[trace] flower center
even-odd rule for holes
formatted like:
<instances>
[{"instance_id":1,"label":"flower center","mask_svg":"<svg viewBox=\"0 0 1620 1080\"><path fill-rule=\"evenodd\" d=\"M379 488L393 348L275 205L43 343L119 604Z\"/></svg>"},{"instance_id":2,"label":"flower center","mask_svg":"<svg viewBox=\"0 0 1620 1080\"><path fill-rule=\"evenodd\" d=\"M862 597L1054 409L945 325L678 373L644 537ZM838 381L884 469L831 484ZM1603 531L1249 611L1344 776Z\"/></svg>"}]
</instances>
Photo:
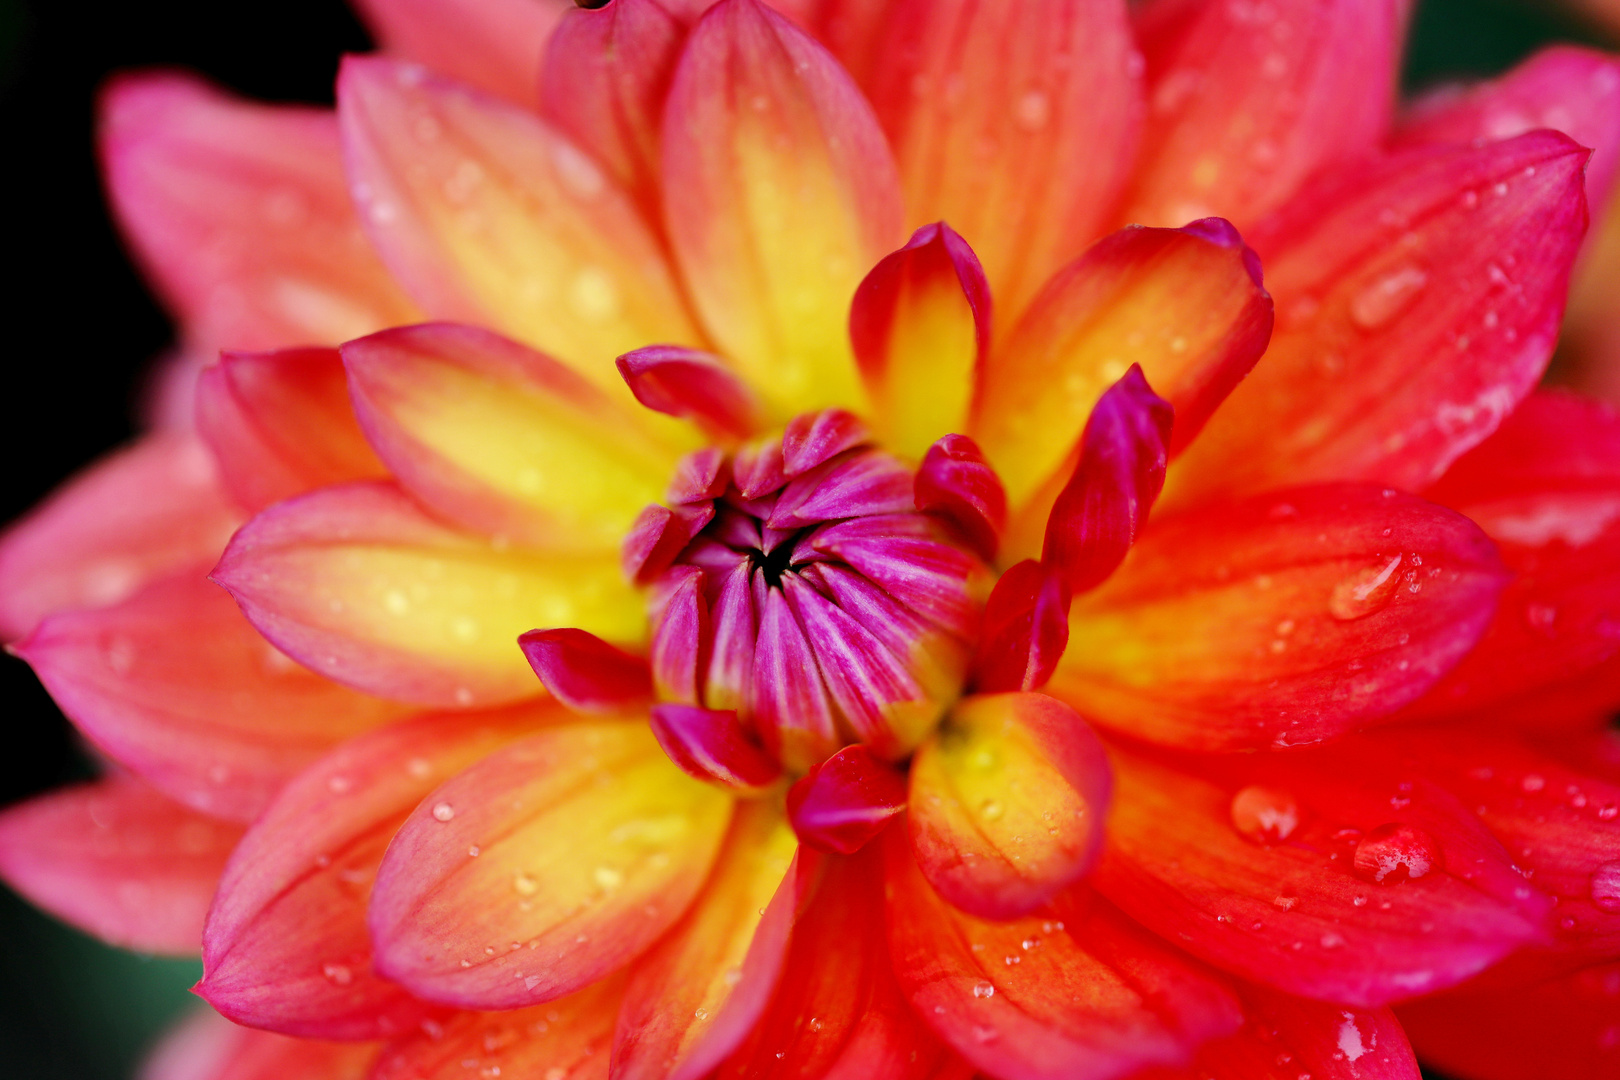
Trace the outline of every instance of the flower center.
<instances>
[{"instance_id":1,"label":"flower center","mask_svg":"<svg viewBox=\"0 0 1620 1080\"><path fill-rule=\"evenodd\" d=\"M925 737L960 692L979 609L968 584L983 567L940 521L916 509L913 473L901 461L872 445L864 428L848 413L832 411L799 417L779 436L744 445L729 455L707 450L687 460L671 490L671 506L650 511L626 545L627 562L649 589L654 677L661 700L733 712L741 729L790 772L802 772L849 743L863 743L885 758L902 759Z\"/></svg>"}]
</instances>

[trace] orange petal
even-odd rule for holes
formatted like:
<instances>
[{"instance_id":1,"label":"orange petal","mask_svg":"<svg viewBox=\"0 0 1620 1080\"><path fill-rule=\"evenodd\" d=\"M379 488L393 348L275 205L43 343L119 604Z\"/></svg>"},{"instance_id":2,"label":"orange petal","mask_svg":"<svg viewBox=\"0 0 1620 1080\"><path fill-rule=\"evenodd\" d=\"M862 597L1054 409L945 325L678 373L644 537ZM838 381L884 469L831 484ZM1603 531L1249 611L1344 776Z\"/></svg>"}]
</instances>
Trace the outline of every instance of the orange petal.
<instances>
[{"instance_id":1,"label":"orange petal","mask_svg":"<svg viewBox=\"0 0 1620 1080\"><path fill-rule=\"evenodd\" d=\"M1055 477L1059 486L1093 405L1133 364L1139 364L1153 390L1172 404L1176 416L1171 450L1179 452L1264 351L1271 330L1272 310L1253 254L1226 223L1212 220L1177 230L1126 229L1103 240L1053 279L985 367L969 427L1004 482L1011 507L1030 503L1040 491L1041 503L1026 514L1034 523L1034 552L1038 552L1047 509L1058 492L1042 490Z\"/></svg>"},{"instance_id":2,"label":"orange petal","mask_svg":"<svg viewBox=\"0 0 1620 1080\"><path fill-rule=\"evenodd\" d=\"M344 367L337 349L299 348L263 353L228 353L198 375L195 392L196 430L214 454L224 487L240 505L253 512L314 488L349 480L380 478L387 472L364 438L353 415Z\"/></svg>"},{"instance_id":3,"label":"orange petal","mask_svg":"<svg viewBox=\"0 0 1620 1080\"><path fill-rule=\"evenodd\" d=\"M362 234L344 179L336 124L329 112L298 106L270 106L240 101L191 76L164 73L122 76L110 85L101 104L99 141L112 201L123 229L168 302L181 317L189 344L207 357L219 348L266 349L309 343L330 344L416 318L415 309L396 286Z\"/></svg>"},{"instance_id":4,"label":"orange petal","mask_svg":"<svg viewBox=\"0 0 1620 1080\"><path fill-rule=\"evenodd\" d=\"M356 7L384 50L422 63L440 72L530 107L535 102L545 44L561 15L571 7L565 0L357 0Z\"/></svg>"},{"instance_id":5,"label":"orange petal","mask_svg":"<svg viewBox=\"0 0 1620 1080\"><path fill-rule=\"evenodd\" d=\"M358 483L323 489L276 506L258 516L238 533L211 576L233 594L250 621L280 649L327 677L379 696L433 706L491 705L539 694L540 687L516 642L533 625L575 626L614 642L635 643L646 634L641 597L621 579L616 555L570 556L513 549L443 526L391 484Z\"/></svg>"},{"instance_id":6,"label":"orange petal","mask_svg":"<svg viewBox=\"0 0 1620 1080\"><path fill-rule=\"evenodd\" d=\"M622 976L611 976L564 998L524 1009L498 1012L461 1012L444 1022L424 1024L424 1030L388 1044L367 1080L469 1080L469 1075L483 1078L510 1077L525 1080L544 1080L548 1077L566 1080L608 1080L612 1037L623 981Z\"/></svg>"},{"instance_id":7,"label":"orange petal","mask_svg":"<svg viewBox=\"0 0 1620 1080\"><path fill-rule=\"evenodd\" d=\"M1099 891L1149 929L1227 972L1293 994L1369 1008L1453 986L1526 944L1542 941L1551 901L1533 889L1472 812L1445 791L1368 742L1344 740L1329 749L1284 755L1238 755L1155 761L1112 746L1116 785L1105 853L1091 880Z\"/></svg>"},{"instance_id":8,"label":"orange petal","mask_svg":"<svg viewBox=\"0 0 1620 1080\"><path fill-rule=\"evenodd\" d=\"M477 327L429 324L385 331L343 346L356 413L373 445L405 488L443 516L481 532L560 552L615 553L641 509L660 500L681 452L696 444L696 432L688 432L689 445L671 445L653 434L654 418L644 410L630 410L552 358Z\"/></svg>"},{"instance_id":9,"label":"orange petal","mask_svg":"<svg viewBox=\"0 0 1620 1080\"><path fill-rule=\"evenodd\" d=\"M1370 480L1416 491L1434 480L1455 458L1488 435L1537 382L1553 350L1573 262L1587 224L1581 174L1588 153L1560 134L1542 131L1482 147L1431 147L1334 172L1313 184L1248 235L1266 264L1268 284L1278 299L1278 328L1263 361L1233 394L1171 476L1166 503L1296 483L1340 479Z\"/></svg>"},{"instance_id":10,"label":"orange petal","mask_svg":"<svg viewBox=\"0 0 1620 1080\"><path fill-rule=\"evenodd\" d=\"M164 1036L140 1069L139 1080L356 1080L367 1080L378 1054L377 1044L320 1042L238 1027L206 1009L196 1012Z\"/></svg>"},{"instance_id":11,"label":"orange petal","mask_svg":"<svg viewBox=\"0 0 1620 1080\"><path fill-rule=\"evenodd\" d=\"M279 788L307 764L342 739L402 716L404 707L349 690L312 673L280 653L250 626L225 591L206 579L204 566L151 584L132 597L112 607L64 612L48 618L17 648L61 708L98 747L170 797L208 815L246 822L253 820Z\"/></svg>"},{"instance_id":12,"label":"orange petal","mask_svg":"<svg viewBox=\"0 0 1620 1080\"><path fill-rule=\"evenodd\" d=\"M1071 607L1069 645L1047 690L1095 722L1152 741L1200 749L1284 747L1320 741L1391 713L1424 693L1477 642L1491 618L1507 576L1490 542L1467 518L1414 497L1359 484L1293 489L1158 520L1147 529L1115 576Z\"/></svg>"},{"instance_id":13,"label":"orange petal","mask_svg":"<svg viewBox=\"0 0 1620 1080\"><path fill-rule=\"evenodd\" d=\"M978 368L990 344L992 296L974 251L949 226L942 223L920 228L903 248L882 260L862 282L854 297L850 317L850 334L866 391L871 398L874 430L888 448L920 461L931 445L944 436L964 430Z\"/></svg>"},{"instance_id":14,"label":"orange petal","mask_svg":"<svg viewBox=\"0 0 1620 1080\"><path fill-rule=\"evenodd\" d=\"M1112 781L1101 742L1070 708L1039 693L972 696L954 707L943 729L919 749L910 772L909 822L916 859L924 874L945 899L959 908L987 918L1009 918L1029 913L1089 871L1099 849Z\"/></svg>"},{"instance_id":15,"label":"orange petal","mask_svg":"<svg viewBox=\"0 0 1620 1080\"><path fill-rule=\"evenodd\" d=\"M626 194L585 154L532 113L409 65L378 58L350 57L344 63L338 84L339 112L348 166L364 223L393 273L431 316L488 326L553 355L597 383L627 397L613 366L615 356L653 342L699 344L657 240Z\"/></svg>"},{"instance_id":16,"label":"orange petal","mask_svg":"<svg viewBox=\"0 0 1620 1080\"><path fill-rule=\"evenodd\" d=\"M215 467L206 447L189 433L167 432L147 437L96 462L70 480L0 537L0 636L10 641L25 635L45 616L61 610L115 603L131 595L149 580L216 557L242 518L220 488Z\"/></svg>"},{"instance_id":17,"label":"orange petal","mask_svg":"<svg viewBox=\"0 0 1620 1080\"><path fill-rule=\"evenodd\" d=\"M429 795L399 831L378 874L370 915L378 971L422 997L463 1006L497 1010L532 1004L573 992L632 961L681 918L702 886L731 818L731 796L689 777L668 761L644 723L588 722L553 728L485 759Z\"/></svg>"},{"instance_id":18,"label":"orange petal","mask_svg":"<svg viewBox=\"0 0 1620 1080\"><path fill-rule=\"evenodd\" d=\"M244 837L224 875L206 927L203 952L205 974L196 991L223 1014L240 1023L310 1038L362 1039L387 1037L405 1031L437 1010L374 974L365 910L384 850L412 809L439 784L489 754L569 715L553 702L492 712L440 714L418 718L354 739L317 762L286 787Z\"/></svg>"},{"instance_id":19,"label":"orange petal","mask_svg":"<svg viewBox=\"0 0 1620 1080\"><path fill-rule=\"evenodd\" d=\"M916 1013L955 1050L985 1073L1029 1080L1064 1080L1077 1076L1109 1078L1127 1075L1145 1066L1186 1062L1199 1042L1234 1031L1242 1020L1236 1000L1218 979L1147 934L1089 891L1076 891L1057 909L1007 922L986 922L953 908L934 893L911 860L909 846L892 832L888 840L888 934L896 972Z\"/></svg>"},{"instance_id":20,"label":"orange petal","mask_svg":"<svg viewBox=\"0 0 1620 1080\"><path fill-rule=\"evenodd\" d=\"M116 776L34 798L0 813L0 877L32 903L110 944L150 953L194 956L200 945L203 921L227 856L241 834L241 827L196 814L132 778Z\"/></svg>"},{"instance_id":21,"label":"orange petal","mask_svg":"<svg viewBox=\"0 0 1620 1080\"><path fill-rule=\"evenodd\" d=\"M860 91L819 45L781 16L752 0L724 0L709 11L691 34L665 105L662 154L665 216L674 250L699 313L713 338L781 419L826 406L859 407L863 400L845 329L850 298L868 270L902 241L899 189L887 144Z\"/></svg>"},{"instance_id":22,"label":"orange petal","mask_svg":"<svg viewBox=\"0 0 1620 1080\"><path fill-rule=\"evenodd\" d=\"M1027 0L1011 4L986 4L955 0L900 0L885 11L886 33L865 83L899 160L910 222L946 221L965 237L982 259L998 304L1009 320L1015 319L1054 271L1081 253L1110 222L1134 158L1142 114L1140 67L1122 0Z\"/></svg>"},{"instance_id":23,"label":"orange petal","mask_svg":"<svg viewBox=\"0 0 1620 1080\"><path fill-rule=\"evenodd\" d=\"M752 1080L757 1077L910 1080L966 1080L970 1072L914 1015L897 983L884 941L881 844L874 844L855 857L828 856L819 884L794 926L792 943L783 975L765 1013L746 1042L718 1072L720 1080Z\"/></svg>"},{"instance_id":24,"label":"orange petal","mask_svg":"<svg viewBox=\"0 0 1620 1080\"><path fill-rule=\"evenodd\" d=\"M818 863L814 854L796 856L797 843L774 799L740 802L729 836L709 881L685 918L654 948L634 964L613 1043L614 1080L695 1080L708 1075L748 1034L770 1000L785 961L794 921Z\"/></svg>"},{"instance_id":25,"label":"orange petal","mask_svg":"<svg viewBox=\"0 0 1620 1080\"><path fill-rule=\"evenodd\" d=\"M1246 227L1294 193L1313 173L1342 161L1372 153L1387 134L1393 109L1407 0L1281 0L1263 9L1159 0L1139 16L1148 83L1143 149L1124 220L1168 227L1217 214ZM1176 20L1157 17L1179 5L1185 14Z\"/></svg>"}]
</instances>

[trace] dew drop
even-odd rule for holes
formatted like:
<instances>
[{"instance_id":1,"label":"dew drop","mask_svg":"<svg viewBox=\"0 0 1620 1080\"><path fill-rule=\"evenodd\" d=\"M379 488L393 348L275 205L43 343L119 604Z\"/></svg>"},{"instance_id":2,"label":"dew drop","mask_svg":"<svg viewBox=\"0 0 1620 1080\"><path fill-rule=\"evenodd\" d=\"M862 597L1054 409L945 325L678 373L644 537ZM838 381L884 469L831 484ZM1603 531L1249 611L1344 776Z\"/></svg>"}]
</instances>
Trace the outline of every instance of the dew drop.
<instances>
[{"instance_id":1,"label":"dew drop","mask_svg":"<svg viewBox=\"0 0 1620 1080\"><path fill-rule=\"evenodd\" d=\"M694 1017L699 1020L704 1020L708 1018L708 1010L701 1008L694 1011Z\"/></svg>"},{"instance_id":2,"label":"dew drop","mask_svg":"<svg viewBox=\"0 0 1620 1080\"><path fill-rule=\"evenodd\" d=\"M1363 330L1375 330L1387 324L1408 307L1427 284L1427 274L1417 267L1407 266L1382 275L1361 290L1351 302L1350 315L1353 322Z\"/></svg>"},{"instance_id":3,"label":"dew drop","mask_svg":"<svg viewBox=\"0 0 1620 1080\"><path fill-rule=\"evenodd\" d=\"M523 896L533 896L539 891L539 883L534 877L524 872L520 872L514 876L513 883L514 891Z\"/></svg>"},{"instance_id":4,"label":"dew drop","mask_svg":"<svg viewBox=\"0 0 1620 1080\"><path fill-rule=\"evenodd\" d=\"M1387 823L1368 832L1356 846L1353 867L1361 877L1379 884L1391 885L1426 876L1441 863L1441 851L1437 841L1421 829L1403 823Z\"/></svg>"},{"instance_id":5,"label":"dew drop","mask_svg":"<svg viewBox=\"0 0 1620 1080\"><path fill-rule=\"evenodd\" d=\"M981 815L988 821L996 821L1004 815L1004 808L1001 803L990 798L982 803L980 809Z\"/></svg>"},{"instance_id":6,"label":"dew drop","mask_svg":"<svg viewBox=\"0 0 1620 1080\"><path fill-rule=\"evenodd\" d=\"M1269 845L1279 843L1289 838L1299 826L1300 811L1297 801L1288 792L1256 785L1252 785L1239 790L1231 801L1230 814L1233 826L1245 838L1256 843Z\"/></svg>"},{"instance_id":7,"label":"dew drop","mask_svg":"<svg viewBox=\"0 0 1620 1080\"><path fill-rule=\"evenodd\" d=\"M1590 882L1590 891L1593 904L1604 911L1613 912L1620 912L1620 859L1600 865L1593 873Z\"/></svg>"},{"instance_id":8,"label":"dew drop","mask_svg":"<svg viewBox=\"0 0 1620 1080\"><path fill-rule=\"evenodd\" d=\"M1400 580L1397 572L1402 562L1402 556L1397 554L1378 566L1366 567L1337 584L1329 599L1329 614L1340 621L1352 621L1372 615L1388 605L1396 593Z\"/></svg>"},{"instance_id":9,"label":"dew drop","mask_svg":"<svg viewBox=\"0 0 1620 1080\"><path fill-rule=\"evenodd\" d=\"M336 986L349 986L353 979L353 971L345 965L328 963L323 965L322 972L325 977Z\"/></svg>"},{"instance_id":10,"label":"dew drop","mask_svg":"<svg viewBox=\"0 0 1620 1080\"><path fill-rule=\"evenodd\" d=\"M972 990L974 997L982 999L992 997L995 992L995 987L990 982L982 980L974 984Z\"/></svg>"},{"instance_id":11,"label":"dew drop","mask_svg":"<svg viewBox=\"0 0 1620 1080\"><path fill-rule=\"evenodd\" d=\"M823 1030L825 1025L823 1021L816 1017L811 1017L808 1022L807 1025L812 1032L819 1032Z\"/></svg>"},{"instance_id":12,"label":"dew drop","mask_svg":"<svg viewBox=\"0 0 1620 1080\"><path fill-rule=\"evenodd\" d=\"M440 802L435 804L431 811L432 815L437 821L444 822L448 822L454 818L455 814L454 808L448 802Z\"/></svg>"},{"instance_id":13,"label":"dew drop","mask_svg":"<svg viewBox=\"0 0 1620 1080\"><path fill-rule=\"evenodd\" d=\"M1039 90L1031 90L1021 97L1016 105L1015 120L1019 127L1026 131L1033 132L1038 131L1045 127L1049 120L1051 112L1051 103L1047 94Z\"/></svg>"}]
</instances>

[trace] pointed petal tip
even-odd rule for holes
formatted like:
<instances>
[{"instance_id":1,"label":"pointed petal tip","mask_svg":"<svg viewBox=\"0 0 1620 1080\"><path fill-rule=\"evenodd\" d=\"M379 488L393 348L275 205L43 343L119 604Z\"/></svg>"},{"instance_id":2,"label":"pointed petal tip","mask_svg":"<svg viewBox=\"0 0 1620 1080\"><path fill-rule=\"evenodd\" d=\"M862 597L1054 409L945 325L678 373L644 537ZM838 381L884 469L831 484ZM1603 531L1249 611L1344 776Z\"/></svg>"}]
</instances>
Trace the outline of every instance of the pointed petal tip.
<instances>
[{"instance_id":1,"label":"pointed petal tip","mask_svg":"<svg viewBox=\"0 0 1620 1080\"><path fill-rule=\"evenodd\" d=\"M901 773L862 744L850 744L816 765L787 791L788 816L801 842L819 851L849 855L859 850L885 829L892 818L904 810L906 801L905 780Z\"/></svg>"}]
</instances>

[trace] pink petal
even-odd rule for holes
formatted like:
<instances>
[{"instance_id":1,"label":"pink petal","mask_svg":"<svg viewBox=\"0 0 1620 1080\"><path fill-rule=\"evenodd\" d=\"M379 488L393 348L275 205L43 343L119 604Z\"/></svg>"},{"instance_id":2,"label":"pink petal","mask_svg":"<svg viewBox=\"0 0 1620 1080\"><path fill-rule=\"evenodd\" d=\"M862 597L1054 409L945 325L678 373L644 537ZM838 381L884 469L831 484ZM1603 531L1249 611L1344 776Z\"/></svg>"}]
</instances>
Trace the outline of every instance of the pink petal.
<instances>
[{"instance_id":1,"label":"pink petal","mask_svg":"<svg viewBox=\"0 0 1620 1080\"><path fill-rule=\"evenodd\" d=\"M658 175L659 129L663 104L688 29L675 6L652 0L619 0L595 10L571 9L564 14L546 46L544 68L539 86L541 114L588 152L631 194L649 220L658 220L660 199Z\"/></svg>"},{"instance_id":2,"label":"pink petal","mask_svg":"<svg viewBox=\"0 0 1620 1080\"><path fill-rule=\"evenodd\" d=\"M891 764L883 760L861 743L847 746L812 767L787 793L787 811L796 834L804 844L817 850L849 855L863 847L884 829L892 817L906 809L905 777Z\"/></svg>"},{"instance_id":3,"label":"pink petal","mask_svg":"<svg viewBox=\"0 0 1620 1080\"><path fill-rule=\"evenodd\" d=\"M375 1044L326 1042L294 1038L236 1026L205 1007L167 1032L138 1071L138 1080L287 1080L290 1076L304 1080L367 1080L379 1050Z\"/></svg>"},{"instance_id":4,"label":"pink petal","mask_svg":"<svg viewBox=\"0 0 1620 1080\"><path fill-rule=\"evenodd\" d=\"M112 201L123 229L165 298L181 318L189 345L210 358L218 348L269 349L312 343L333 345L384 326L414 321L418 316L364 238L344 181L336 126L329 112L298 106L269 106L238 100L191 76L166 73L122 76L109 86L101 103L99 143Z\"/></svg>"},{"instance_id":5,"label":"pink petal","mask_svg":"<svg viewBox=\"0 0 1620 1080\"><path fill-rule=\"evenodd\" d=\"M519 637L519 645L549 693L573 711L588 713L623 714L642 708L651 703L653 688L652 678L646 659L624 651L582 630L564 628L533 630Z\"/></svg>"},{"instance_id":6,"label":"pink petal","mask_svg":"<svg viewBox=\"0 0 1620 1080\"><path fill-rule=\"evenodd\" d=\"M44 617L57 611L115 603L129 596L148 581L215 557L242 519L219 486L216 468L206 448L196 437L179 431L151 435L98 461L71 479L0 537L0 637L11 640L24 636Z\"/></svg>"},{"instance_id":7,"label":"pink petal","mask_svg":"<svg viewBox=\"0 0 1620 1080\"><path fill-rule=\"evenodd\" d=\"M919 228L906 245L877 264L857 288L850 312L850 334L861 376L873 404L873 415L886 446L914 459L943 435L964 429L978 373L990 346L992 297L982 267L968 243L943 222Z\"/></svg>"},{"instance_id":8,"label":"pink petal","mask_svg":"<svg viewBox=\"0 0 1620 1080\"><path fill-rule=\"evenodd\" d=\"M1460 983L1521 946L1543 940L1550 901L1530 886L1472 812L1444 790L1368 744L1345 741L1329 749L1285 755L1247 755L1159 762L1114 747L1115 794L1104 855L1092 879L1097 889L1151 930L1221 969L1285 992L1370 1008Z\"/></svg>"},{"instance_id":9,"label":"pink petal","mask_svg":"<svg viewBox=\"0 0 1620 1080\"><path fill-rule=\"evenodd\" d=\"M610 392L624 394L611 359L650 342L699 343L658 240L631 200L587 154L531 112L410 64L374 57L349 56L338 79L338 109L347 169L364 225L386 265L430 317L483 325L543 350Z\"/></svg>"},{"instance_id":10,"label":"pink petal","mask_svg":"<svg viewBox=\"0 0 1620 1080\"><path fill-rule=\"evenodd\" d=\"M836 524L809 537L809 545L815 550L844 561L912 611L942 629L964 639L972 637L979 613L966 584L975 569L971 556L935 538L906 535L876 534L857 521Z\"/></svg>"},{"instance_id":11,"label":"pink petal","mask_svg":"<svg viewBox=\"0 0 1620 1080\"><path fill-rule=\"evenodd\" d=\"M758 612L757 638L752 644L752 659L747 712L768 750L791 771L802 772L834 752L840 743L831 704L813 650L781 590L756 587L755 607ZM705 695L711 706L718 704L712 692ZM724 594L718 609L723 618L726 606ZM718 640L715 655L721 655Z\"/></svg>"},{"instance_id":12,"label":"pink petal","mask_svg":"<svg viewBox=\"0 0 1620 1080\"><path fill-rule=\"evenodd\" d=\"M1100 398L1087 421L1080 443L1080 459L1070 479L1057 498L1047 525L1041 564L1062 573L1072 594L1080 594L1100 584L1121 564L1143 526L1164 482L1173 416L1171 405L1154 394L1136 365Z\"/></svg>"},{"instance_id":13,"label":"pink petal","mask_svg":"<svg viewBox=\"0 0 1620 1080\"><path fill-rule=\"evenodd\" d=\"M356 693L312 673L280 653L254 630L225 591L206 579L205 565L149 584L128 599L110 607L63 612L46 619L16 650L30 665L63 710L97 746L171 798L208 815L246 822L253 820L284 783L338 741L403 716L404 707Z\"/></svg>"},{"instance_id":14,"label":"pink petal","mask_svg":"<svg viewBox=\"0 0 1620 1080\"><path fill-rule=\"evenodd\" d=\"M752 391L731 372L724 362L713 354L675 346L649 346L623 355L617 359L618 370L639 403L655 411L697 422L712 438L734 440L748 437L762 426L762 411Z\"/></svg>"},{"instance_id":15,"label":"pink petal","mask_svg":"<svg viewBox=\"0 0 1620 1080\"><path fill-rule=\"evenodd\" d=\"M902 211L892 157L869 107L848 76L822 47L782 17L753 0L722 0L703 17L688 39L665 106L662 153L665 223L692 300L709 334L780 419L825 406L860 406L862 396L847 340L845 320L850 297L868 268L899 243Z\"/></svg>"},{"instance_id":16,"label":"pink petal","mask_svg":"<svg viewBox=\"0 0 1620 1080\"><path fill-rule=\"evenodd\" d=\"M753 705L753 677L757 636L762 613L756 607L751 581L752 569L750 562L743 560L719 580L719 592L711 606L713 622L712 653L705 664L698 660L696 670L702 673L701 691L705 704L718 709L752 710ZM691 701L697 702L698 685L694 680ZM683 679L674 685L684 688L689 684Z\"/></svg>"},{"instance_id":17,"label":"pink petal","mask_svg":"<svg viewBox=\"0 0 1620 1080\"><path fill-rule=\"evenodd\" d=\"M1141 157L1125 220L1168 226L1218 214L1246 228L1295 192L1312 174L1374 151L1387 134L1393 109L1408 2L1398 0L1279 0L1253 20L1216 4L1182 5L1175 0L1159 0L1139 7L1137 23L1147 66L1148 109Z\"/></svg>"},{"instance_id":18,"label":"pink petal","mask_svg":"<svg viewBox=\"0 0 1620 1080\"><path fill-rule=\"evenodd\" d=\"M912 473L896 459L881 451L853 451L794 478L782 492L766 523L769 528L794 529L825 521L899 513L915 509Z\"/></svg>"},{"instance_id":19,"label":"pink petal","mask_svg":"<svg viewBox=\"0 0 1620 1080\"><path fill-rule=\"evenodd\" d=\"M1032 0L1010 5L988 5L952 0L901 0L884 10L885 33L864 82L896 152L912 222L947 221L971 243L984 265L994 295L1010 326L1051 274L1083 251L1111 221L1134 158L1142 116L1140 66L1123 1Z\"/></svg>"},{"instance_id":20,"label":"pink petal","mask_svg":"<svg viewBox=\"0 0 1620 1080\"><path fill-rule=\"evenodd\" d=\"M650 651L651 673L659 700L696 704L700 699L704 663L703 648L709 637L710 614L705 589L705 572L694 566L675 567L654 585L649 596L649 615L654 629Z\"/></svg>"},{"instance_id":21,"label":"pink petal","mask_svg":"<svg viewBox=\"0 0 1620 1080\"><path fill-rule=\"evenodd\" d=\"M352 480L382 478L387 471L365 440L351 408L347 378L337 349L299 348L265 353L224 353L216 364L201 371L195 390L196 427L218 464L223 485L240 505L252 512L321 486Z\"/></svg>"},{"instance_id":22,"label":"pink petal","mask_svg":"<svg viewBox=\"0 0 1620 1080\"><path fill-rule=\"evenodd\" d=\"M747 792L765 788L781 775L781 767L742 726L734 710L711 710L699 706L665 702L652 707L651 729L669 759L692 777Z\"/></svg>"},{"instance_id":23,"label":"pink petal","mask_svg":"<svg viewBox=\"0 0 1620 1080\"><path fill-rule=\"evenodd\" d=\"M800 415L789 421L782 436L784 474L790 478L795 478L822 464L837 455L871 441L871 434L861 420L844 409L829 409Z\"/></svg>"},{"instance_id":24,"label":"pink petal","mask_svg":"<svg viewBox=\"0 0 1620 1080\"><path fill-rule=\"evenodd\" d=\"M1026 560L1011 567L998 580L987 602L975 657L972 682L977 692L1032 691L1048 683L1066 648L1069 634L1068 614L1072 596L1061 572L1032 560Z\"/></svg>"},{"instance_id":25,"label":"pink petal","mask_svg":"<svg viewBox=\"0 0 1620 1080\"><path fill-rule=\"evenodd\" d=\"M562 0L358 0L357 7L385 50L416 61L524 105L533 107L539 82L541 61L548 37L569 5Z\"/></svg>"},{"instance_id":26,"label":"pink petal","mask_svg":"<svg viewBox=\"0 0 1620 1080\"><path fill-rule=\"evenodd\" d=\"M211 575L231 593L256 628L287 654L330 678L383 697L442 707L497 704L530 696L540 689L514 640L539 618L558 625L575 626L611 641L633 644L646 633L641 598L622 581L615 557L537 554L492 543L440 524L393 485L359 483L323 489L271 508L241 529Z\"/></svg>"},{"instance_id":27,"label":"pink petal","mask_svg":"<svg viewBox=\"0 0 1620 1080\"><path fill-rule=\"evenodd\" d=\"M1182 502L1294 483L1354 479L1419 490L1435 479L1454 459L1487 436L1533 387L1552 352L1573 262L1587 225L1581 173L1588 153L1560 134L1539 131L1500 144L1419 149L1322 176L1248 235L1267 263L1267 282L1278 299L1278 328L1264 360L1232 395L1176 469L1165 497Z\"/></svg>"},{"instance_id":28,"label":"pink petal","mask_svg":"<svg viewBox=\"0 0 1620 1080\"><path fill-rule=\"evenodd\" d=\"M137 780L116 776L47 794L10 808L0 815L0 877L37 906L110 944L137 951L194 956L201 942L203 921L227 857L241 835L241 826L205 817L172 802Z\"/></svg>"},{"instance_id":29,"label":"pink petal","mask_svg":"<svg viewBox=\"0 0 1620 1080\"><path fill-rule=\"evenodd\" d=\"M442 714L417 718L354 739L320 760L286 787L243 839L225 873L207 925L203 954L205 974L196 990L218 1010L237 1022L309 1038L374 1039L401 1034L440 1010L377 976L372 967L372 946L366 924L366 906L385 848L412 809L439 784L492 752L569 716L549 702L496 712Z\"/></svg>"},{"instance_id":30,"label":"pink petal","mask_svg":"<svg viewBox=\"0 0 1620 1080\"><path fill-rule=\"evenodd\" d=\"M714 517L713 504L702 504L697 506L679 506L673 509L657 505L647 507L631 526L623 544L621 566L627 579L639 585L647 584L664 574L678 556Z\"/></svg>"},{"instance_id":31,"label":"pink petal","mask_svg":"<svg viewBox=\"0 0 1620 1080\"><path fill-rule=\"evenodd\" d=\"M973 440L963 435L948 435L929 447L916 476L913 493L916 509L941 517L962 534L974 551L987 561L994 560L1006 518L1006 495L1000 481Z\"/></svg>"}]
</instances>

